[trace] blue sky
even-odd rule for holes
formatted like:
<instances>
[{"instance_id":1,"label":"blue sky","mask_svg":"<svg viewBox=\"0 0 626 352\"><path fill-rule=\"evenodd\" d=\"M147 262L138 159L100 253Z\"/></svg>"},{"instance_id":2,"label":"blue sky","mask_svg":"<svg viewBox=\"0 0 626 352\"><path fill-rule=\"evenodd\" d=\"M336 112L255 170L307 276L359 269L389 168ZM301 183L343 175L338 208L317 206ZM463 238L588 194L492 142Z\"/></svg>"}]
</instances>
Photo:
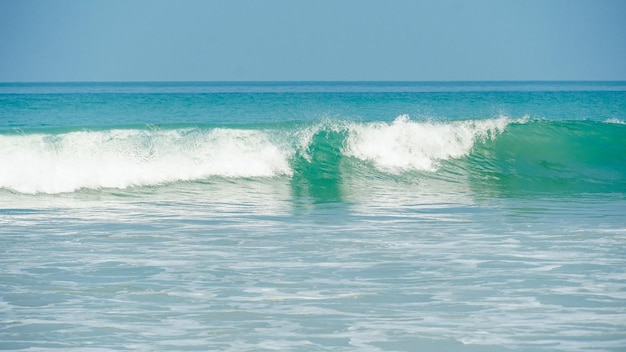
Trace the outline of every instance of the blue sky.
<instances>
[{"instance_id":1,"label":"blue sky","mask_svg":"<svg viewBox=\"0 0 626 352\"><path fill-rule=\"evenodd\" d=\"M31 0L0 0L0 81L210 81L233 80L592 80L626 80L626 1L620 0L302 0Z\"/></svg>"}]
</instances>

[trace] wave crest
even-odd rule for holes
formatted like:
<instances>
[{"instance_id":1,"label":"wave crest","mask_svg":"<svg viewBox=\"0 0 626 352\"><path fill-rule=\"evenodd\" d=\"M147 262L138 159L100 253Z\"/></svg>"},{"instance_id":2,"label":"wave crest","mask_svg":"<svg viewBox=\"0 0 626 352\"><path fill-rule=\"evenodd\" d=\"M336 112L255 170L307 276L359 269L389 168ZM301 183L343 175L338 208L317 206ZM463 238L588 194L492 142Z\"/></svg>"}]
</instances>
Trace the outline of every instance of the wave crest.
<instances>
[{"instance_id":1,"label":"wave crest","mask_svg":"<svg viewBox=\"0 0 626 352\"><path fill-rule=\"evenodd\" d=\"M483 141L494 138L505 129L510 122L510 118L502 117L497 119L460 121L443 123L431 122L417 122L411 121L409 115L401 115L390 124L384 123L374 123L363 125L353 125L346 143L346 155L371 162L380 169L387 172L396 173L407 171L437 171L440 161L463 157L469 154L477 140Z\"/></svg>"},{"instance_id":2,"label":"wave crest","mask_svg":"<svg viewBox=\"0 0 626 352\"><path fill-rule=\"evenodd\" d=\"M306 187L332 192L341 188L342 183L357 180L439 180L443 182L470 183L483 189L520 189L601 191L616 190L623 191L626 177L626 147L623 124L582 121L555 121L500 118L456 121L413 121L405 114L390 122L323 121L310 125L287 123L272 126L239 128L185 128L162 130L157 128L92 131L77 131L65 133L0 135L0 189L29 194L73 192L82 189L123 188L219 178L274 178L289 177L294 190L306 194Z\"/></svg>"},{"instance_id":3,"label":"wave crest","mask_svg":"<svg viewBox=\"0 0 626 352\"><path fill-rule=\"evenodd\" d=\"M133 186L154 185L170 182L196 180L212 176L231 177L269 177L282 174L291 175L289 161L290 152L272 143L266 133L257 130L217 129L207 130L192 129L167 131L139 130L81 131L55 135L38 134L14 136L0 136L0 163L5 171L0 173L0 187L23 193L54 193L71 192L83 188L97 189L102 188L125 188Z\"/></svg>"}]
</instances>

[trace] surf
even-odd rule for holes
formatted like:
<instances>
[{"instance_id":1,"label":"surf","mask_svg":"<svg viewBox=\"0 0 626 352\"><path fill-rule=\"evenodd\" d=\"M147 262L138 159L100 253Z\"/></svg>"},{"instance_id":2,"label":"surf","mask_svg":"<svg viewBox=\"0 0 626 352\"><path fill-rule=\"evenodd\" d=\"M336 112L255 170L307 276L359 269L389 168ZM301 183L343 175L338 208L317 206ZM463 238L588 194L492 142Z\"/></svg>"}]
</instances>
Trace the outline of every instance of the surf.
<instances>
[{"instance_id":1,"label":"surf","mask_svg":"<svg viewBox=\"0 0 626 352\"><path fill-rule=\"evenodd\" d=\"M0 177L0 187L20 193L63 193L86 189L116 188L121 189L137 186L150 186L175 182L199 180L215 176L234 178L241 177L268 177L291 173L286 152L269 140L267 135L261 131L235 129L216 128L207 130L197 129L158 130L152 129L130 130L78 131L60 134L0 135L0 163L3 167Z\"/></svg>"},{"instance_id":2,"label":"surf","mask_svg":"<svg viewBox=\"0 0 626 352\"><path fill-rule=\"evenodd\" d=\"M6 191L27 194L58 194L83 190L120 189L212 180L270 179L289 180L297 194L305 194L304 189L335 193L339 185L349 182L365 184L370 180L399 183L427 183L435 179L441 184L465 184L478 193L501 192L514 190L551 192L576 191L626 192L626 124L609 121L551 121L536 119L503 117L453 121L415 120L405 114L391 121L357 121L325 119L320 121L227 127L205 126L189 127L147 126L143 128L0 134L0 187Z\"/></svg>"}]
</instances>

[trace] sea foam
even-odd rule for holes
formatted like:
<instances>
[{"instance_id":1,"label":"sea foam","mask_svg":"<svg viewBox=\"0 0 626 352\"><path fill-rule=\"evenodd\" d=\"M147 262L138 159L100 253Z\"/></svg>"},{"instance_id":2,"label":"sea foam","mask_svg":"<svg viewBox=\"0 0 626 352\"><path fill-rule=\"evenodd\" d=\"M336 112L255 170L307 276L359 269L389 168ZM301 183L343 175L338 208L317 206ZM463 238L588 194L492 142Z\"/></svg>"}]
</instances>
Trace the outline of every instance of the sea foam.
<instances>
[{"instance_id":1,"label":"sea foam","mask_svg":"<svg viewBox=\"0 0 626 352\"><path fill-rule=\"evenodd\" d=\"M626 125L626 122L625 122L622 120L615 118L611 118L606 120L603 122L605 123L613 124Z\"/></svg>"},{"instance_id":2,"label":"sea foam","mask_svg":"<svg viewBox=\"0 0 626 352\"><path fill-rule=\"evenodd\" d=\"M391 123L378 122L366 124L355 124L350 127L351 130L346 142L345 151L346 155L371 162L378 168L384 171L394 173L406 171L435 171L438 167L440 161L467 156L477 140L491 139L504 130L511 120L505 117L482 120L471 120L451 122L421 122L411 121L408 115L401 115Z\"/></svg>"},{"instance_id":3,"label":"sea foam","mask_svg":"<svg viewBox=\"0 0 626 352\"><path fill-rule=\"evenodd\" d=\"M56 193L71 192L83 188L97 189L102 188L125 188L133 186L154 185L170 182L196 180L212 176L231 177L269 177L292 173L288 162L289 151L272 143L263 131L219 128L207 130L194 129L184 130L127 130L81 131L59 134L5 135L0 137L0 165L4 165L0 177L0 187L22 193Z\"/></svg>"}]
</instances>

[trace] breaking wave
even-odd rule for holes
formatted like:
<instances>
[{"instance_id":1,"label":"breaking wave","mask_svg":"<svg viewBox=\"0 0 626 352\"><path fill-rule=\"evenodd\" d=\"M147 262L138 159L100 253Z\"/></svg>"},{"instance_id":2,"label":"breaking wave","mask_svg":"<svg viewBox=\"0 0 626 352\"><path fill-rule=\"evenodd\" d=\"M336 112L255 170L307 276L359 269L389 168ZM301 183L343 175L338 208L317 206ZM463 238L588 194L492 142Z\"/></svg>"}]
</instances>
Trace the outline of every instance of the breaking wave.
<instances>
[{"instance_id":1,"label":"breaking wave","mask_svg":"<svg viewBox=\"0 0 626 352\"><path fill-rule=\"evenodd\" d=\"M457 178L486 189L527 188L554 191L568 187L581 191L596 190L626 192L626 124L582 121L555 121L501 118L457 121L414 121L404 114L391 122L361 122L330 120L307 124L285 123L272 126L229 128L198 127L192 128L174 128L116 129L54 133L13 133L0 135L0 188L13 192L30 194L74 192L83 189L120 189L213 179L286 178L296 182L312 183L349 177L403 179L438 178L453 181Z\"/></svg>"}]
</instances>

